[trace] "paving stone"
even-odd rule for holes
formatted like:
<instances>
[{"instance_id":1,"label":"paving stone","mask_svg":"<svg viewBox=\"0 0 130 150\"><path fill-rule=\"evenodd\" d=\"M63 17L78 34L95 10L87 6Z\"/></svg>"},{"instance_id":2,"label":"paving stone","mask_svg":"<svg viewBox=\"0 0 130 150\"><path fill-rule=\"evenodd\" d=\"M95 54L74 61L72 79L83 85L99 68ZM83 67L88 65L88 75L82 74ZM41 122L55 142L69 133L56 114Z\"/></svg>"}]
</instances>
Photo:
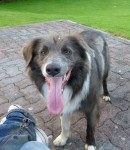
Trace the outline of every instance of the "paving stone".
<instances>
[{"instance_id":1,"label":"paving stone","mask_svg":"<svg viewBox=\"0 0 130 150\"><path fill-rule=\"evenodd\" d=\"M110 71L108 79L108 83L115 83L117 87L118 86L119 86L121 81L120 76L120 75L111 71Z\"/></svg>"},{"instance_id":2,"label":"paving stone","mask_svg":"<svg viewBox=\"0 0 130 150\"><path fill-rule=\"evenodd\" d=\"M1 51L0 52L0 59L4 59L2 58L6 57L5 53Z\"/></svg>"},{"instance_id":3,"label":"paving stone","mask_svg":"<svg viewBox=\"0 0 130 150\"><path fill-rule=\"evenodd\" d=\"M111 92L117 89L119 85L116 83L109 83L108 81L108 88L109 92Z\"/></svg>"},{"instance_id":4,"label":"paving stone","mask_svg":"<svg viewBox=\"0 0 130 150\"><path fill-rule=\"evenodd\" d=\"M124 73L122 77L128 79L129 79L130 82L130 71L125 73ZM130 62L129 63L130 65Z\"/></svg>"},{"instance_id":5,"label":"paving stone","mask_svg":"<svg viewBox=\"0 0 130 150\"><path fill-rule=\"evenodd\" d=\"M125 110L127 110L130 106L130 102L125 99L118 98L112 97L111 98L112 104L117 107L124 111Z\"/></svg>"},{"instance_id":6,"label":"paving stone","mask_svg":"<svg viewBox=\"0 0 130 150\"><path fill-rule=\"evenodd\" d=\"M21 88L20 90L23 94L24 92L25 97L27 95L31 95L32 93L32 96L34 92L37 92L38 94L38 91L35 86L36 85L29 85L25 86L25 88ZM25 80L26 80L26 79L25 78Z\"/></svg>"},{"instance_id":7,"label":"paving stone","mask_svg":"<svg viewBox=\"0 0 130 150\"><path fill-rule=\"evenodd\" d=\"M130 92L128 92L129 93L126 93L125 97L130 103Z\"/></svg>"},{"instance_id":8,"label":"paving stone","mask_svg":"<svg viewBox=\"0 0 130 150\"><path fill-rule=\"evenodd\" d=\"M3 96L1 93L0 98L0 105L6 103L8 103L8 99L7 99L4 97Z\"/></svg>"},{"instance_id":9,"label":"paving stone","mask_svg":"<svg viewBox=\"0 0 130 150\"><path fill-rule=\"evenodd\" d=\"M119 112L120 112L120 109L116 107L112 106L114 105L108 104L103 108L101 110L101 114L100 118L99 125L100 126L107 120L113 117Z\"/></svg>"},{"instance_id":10,"label":"paving stone","mask_svg":"<svg viewBox=\"0 0 130 150\"><path fill-rule=\"evenodd\" d=\"M0 59L0 63L1 65L9 61L9 59L7 58L2 58L4 59Z\"/></svg>"},{"instance_id":11,"label":"paving stone","mask_svg":"<svg viewBox=\"0 0 130 150\"><path fill-rule=\"evenodd\" d=\"M14 76L10 78L6 78L1 80L0 83L0 88L3 87L8 86L10 84L16 83L26 78L26 77L21 74Z\"/></svg>"},{"instance_id":12,"label":"paving stone","mask_svg":"<svg viewBox=\"0 0 130 150\"><path fill-rule=\"evenodd\" d=\"M37 123L37 126L43 130L43 132L44 130L47 135L48 136L52 136L52 131L48 129L45 125L43 118L40 116L44 116L43 112L39 112L41 113L38 113L34 115Z\"/></svg>"},{"instance_id":13,"label":"paving stone","mask_svg":"<svg viewBox=\"0 0 130 150\"><path fill-rule=\"evenodd\" d=\"M17 60L8 61L3 64L3 66L5 66L16 65L20 63L21 63L21 59L15 59Z\"/></svg>"},{"instance_id":14,"label":"paving stone","mask_svg":"<svg viewBox=\"0 0 130 150\"><path fill-rule=\"evenodd\" d=\"M84 118L86 118L84 114L81 112L76 112L73 114L72 115L71 119L72 117L71 122L71 124L74 125L75 124L80 120Z\"/></svg>"},{"instance_id":15,"label":"paving stone","mask_svg":"<svg viewBox=\"0 0 130 150\"><path fill-rule=\"evenodd\" d=\"M12 67L3 68L6 70L6 74L8 74L10 76L15 76L22 73L18 68L17 66L10 66Z\"/></svg>"},{"instance_id":16,"label":"paving stone","mask_svg":"<svg viewBox=\"0 0 130 150\"><path fill-rule=\"evenodd\" d=\"M105 143L98 149L101 150L122 150L118 147L116 147L113 145L109 142L109 141Z\"/></svg>"},{"instance_id":17,"label":"paving stone","mask_svg":"<svg viewBox=\"0 0 130 150\"><path fill-rule=\"evenodd\" d=\"M30 85L24 88L25 89L20 89L20 90L24 95L27 100L32 104L38 102L36 101L43 100L44 101L43 95L42 97L41 95L34 85Z\"/></svg>"},{"instance_id":18,"label":"paving stone","mask_svg":"<svg viewBox=\"0 0 130 150\"><path fill-rule=\"evenodd\" d=\"M28 100L27 100L23 97L19 97L21 98L14 99L16 100L11 103L13 104L17 104L23 107L29 105L30 104Z\"/></svg>"},{"instance_id":19,"label":"paving stone","mask_svg":"<svg viewBox=\"0 0 130 150\"><path fill-rule=\"evenodd\" d=\"M27 78L25 79L24 79L14 84L20 88L18 89L23 89L29 86L33 85L34 84L30 81L31 80Z\"/></svg>"},{"instance_id":20,"label":"paving stone","mask_svg":"<svg viewBox=\"0 0 130 150\"><path fill-rule=\"evenodd\" d=\"M49 114L48 110L46 108L44 111L39 114L39 116L43 119L44 123L51 121L54 117L53 115ZM45 103L45 105L46 105L46 104Z\"/></svg>"},{"instance_id":21,"label":"paving stone","mask_svg":"<svg viewBox=\"0 0 130 150\"><path fill-rule=\"evenodd\" d=\"M0 116L4 117L2 116L4 115L7 113L8 107L11 105L9 103L3 103L5 104L0 104L0 108L1 106L0 111Z\"/></svg>"},{"instance_id":22,"label":"paving stone","mask_svg":"<svg viewBox=\"0 0 130 150\"><path fill-rule=\"evenodd\" d=\"M51 144L51 148L54 150L69 150L67 149L72 150L83 150L84 148L84 144L85 146L84 141L83 143L79 135L80 134L74 133L73 133L72 138L71 138L68 140L66 145L62 147L54 147L52 143Z\"/></svg>"},{"instance_id":23,"label":"paving stone","mask_svg":"<svg viewBox=\"0 0 130 150\"><path fill-rule=\"evenodd\" d=\"M98 146L96 146L98 150L101 148L105 148L104 143L107 143L109 140L107 136L103 133L98 131L98 129L96 129L95 135L96 145ZM112 149L111 148L111 150L112 150Z\"/></svg>"},{"instance_id":24,"label":"paving stone","mask_svg":"<svg viewBox=\"0 0 130 150\"><path fill-rule=\"evenodd\" d=\"M9 77L10 76L3 72L1 73L0 74L0 80L4 79L5 78Z\"/></svg>"},{"instance_id":25,"label":"paving stone","mask_svg":"<svg viewBox=\"0 0 130 150\"><path fill-rule=\"evenodd\" d=\"M72 149L80 150L84 149L84 146L85 144L82 140L80 136L77 132L72 132L72 133L67 143L64 147L66 150L69 149L74 150Z\"/></svg>"},{"instance_id":26,"label":"paving stone","mask_svg":"<svg viewBox=\"0 0 130 150\"><path fill-rule=\"evenodd\" d=\"M12 84L9 85L5 87L0 89L3 93L3 96L7 99L8 99L9 102L12 102L19 98L23 96L23 95L19 90L19 89Z\"/></svg>"},{"instance_id":27,"label":"paving stone","mask_svg":"<svg viewBox=\"0 0 130 150\"><path fill-rule=\"evenodd\" d=\"M126 134L122 128L118 125L109 120L108 120L103 124L105 125L101 126L99 130L101 130L99 131L105 133L106 136L107 134L107 136L115 146L120 148L124 150L129 150L130 146L130 141L129 143L130 139L130 136Z\"/></svg>"},{"instance_id":28,"label":"paving stone","mask_svg":"<svg viewBox=\"0 0 130 150\"><path fill-rule=\"evenodd\" d=\"M27 105L25 107L27 110L34 114L37 113L41 112L42 111L46 108L46 106L44 102L45 101L39 101L41 100L37 101L36 103Z\"/></svg>"},{"instance_id":29,"label":"paving stone","mask_svg":"<svg viewBox=\"0 0 130 150\"><path fill-rule=\"evenodd\" d=\"M128 129L130 126L130 107L128 110L120 112L116 115L117 116L112 119L114 123L115 122L117 124L118 124L124 128L124 129Z\"/></svg>"},{"instance_id":30,"label":"paving stone","mask_svg":"<svg viewBox=\"0 0 130 150\"><path fill-rule=\"evenodd\" d=\"M130 71L130 66L126 65L124 67L124 64L122 68L120 64L120 67L116 66L113 66L113 68L111 68L112 71L117 73L121 75L123 75L128 72Z\"/></svg>"},{"instance_id":31,"label":"paving stone","mask_svg":"<svg viewBox=\"0 0 130 150\"><path fill-rule=\"evenodd\" d=\"M130 128L126 129L124 130L130 137Z\"/></svg>"},{"instance_id":32,"label":"paving stone","mask_svg":"<svg viewBox=\"0 0 130 150\"><path fill-rule=\"evenodd\" d=\"M59 135L61 131L60 119L61 118L57 116L53 116L53 117L50 121L46 122L45 123L45 127L52 131L54 137L53 140Z\"/></svg>"},{"instance_id":33,"label":"paving stone","mask_svg":"<svg viewBox=\"0 0 130 150\"><path fill-rule=\"evenodd\" d=\"M111 91L111 95L113 95L113 97L120 98L124 99L127 91L129 91L129 89L126 89L125 86L119 86L117 89L112 92Z\"/></svg>"},{"instance_id":34,"label":"paving stone","mask_svg":"<svg viewBox=\"0 0 130 150\"><path fill-rule=\"evenodd\" d=\"M86 139L86 132L87 122L85 118L81 119L77 122L77 123L72 126L72 130L77 132L85 143Z\"/></svg>"}]
</instances>

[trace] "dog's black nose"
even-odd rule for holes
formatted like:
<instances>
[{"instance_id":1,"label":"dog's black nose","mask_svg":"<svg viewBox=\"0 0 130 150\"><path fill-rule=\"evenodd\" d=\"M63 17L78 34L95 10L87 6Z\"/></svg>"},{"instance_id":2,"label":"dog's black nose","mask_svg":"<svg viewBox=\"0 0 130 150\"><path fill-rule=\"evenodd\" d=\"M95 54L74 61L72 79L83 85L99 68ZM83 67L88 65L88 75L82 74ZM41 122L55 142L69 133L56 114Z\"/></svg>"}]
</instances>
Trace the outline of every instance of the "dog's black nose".
<instances>
[{"instance_id":1,"label":"dog's black nose","mask_svg":"<svg viewBox=\"0 0 130 150\"><path fill-rule=\"evenodd\" d=\"M46 67L46 73L47 71L48 75L55 76L60 73L61 68L60 65L56 64L48 64Z\"/></svg>"}]
</instances>

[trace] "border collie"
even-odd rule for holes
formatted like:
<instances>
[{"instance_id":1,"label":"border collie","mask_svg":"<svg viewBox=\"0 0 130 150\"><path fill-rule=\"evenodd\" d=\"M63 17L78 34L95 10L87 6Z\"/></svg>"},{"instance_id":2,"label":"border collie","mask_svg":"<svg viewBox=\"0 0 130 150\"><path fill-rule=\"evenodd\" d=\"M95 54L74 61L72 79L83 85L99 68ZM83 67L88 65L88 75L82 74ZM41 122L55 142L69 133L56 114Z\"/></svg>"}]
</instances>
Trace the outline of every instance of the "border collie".
<instances>
[{"instance_id":1,"label":"border collie","mask_svg":"<svg viewBox=\"0 0 130 150\"><path fill-rule=\"evenodd\" d=\"M102 86L103 85L104 94L103 99L106 101L110 101L109 94L107 88L107 80L109 69L109 58L108 47L103 35L99 32L91 30L88 30L74 35L69 35L64 37L52 36L46 36L42 38L38 38L31 41L27 46L23 48L23 53L26 63L26 67L30 77L35 83L38 89L47 100L47 105L48 111L52 114L61 116L61 126L62 130L60 135L55 139L53 143L57 146L61 146L65 145L69 136L70 128L70 118L73 112L77 110L81 111L85 114L87 121L87 132L85 148L87 150L96 150L94 134L95 126L99 117L99 105L98 103Z\"/></svg>"}]
</instances>

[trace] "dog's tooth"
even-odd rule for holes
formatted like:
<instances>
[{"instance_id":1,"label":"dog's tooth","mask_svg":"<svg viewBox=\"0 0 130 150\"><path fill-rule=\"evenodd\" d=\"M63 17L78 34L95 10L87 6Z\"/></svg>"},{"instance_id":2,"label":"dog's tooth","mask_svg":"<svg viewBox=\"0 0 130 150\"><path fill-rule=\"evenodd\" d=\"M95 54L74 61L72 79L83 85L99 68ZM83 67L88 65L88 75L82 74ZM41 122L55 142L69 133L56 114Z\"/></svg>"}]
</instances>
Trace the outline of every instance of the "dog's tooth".
<instances>
[{"instance_id":1,"label":"dog's tooth","mask_svg":"<svg viewBox=\"0 0 130 150\"><path fill-rule=\"evenodd\" d=\"M66 73L64 76L64 82L66 79Z\"/></svg>"},{"instance_id":2,"label":"dog's tooth","mask_svg":"<svg viewBox=\"0 0 130 150\"><path fill-rule=\"evenodd\" d=\"M63 78L63 83L65 80L65 75Z\"/></svg>"}]
</instances>

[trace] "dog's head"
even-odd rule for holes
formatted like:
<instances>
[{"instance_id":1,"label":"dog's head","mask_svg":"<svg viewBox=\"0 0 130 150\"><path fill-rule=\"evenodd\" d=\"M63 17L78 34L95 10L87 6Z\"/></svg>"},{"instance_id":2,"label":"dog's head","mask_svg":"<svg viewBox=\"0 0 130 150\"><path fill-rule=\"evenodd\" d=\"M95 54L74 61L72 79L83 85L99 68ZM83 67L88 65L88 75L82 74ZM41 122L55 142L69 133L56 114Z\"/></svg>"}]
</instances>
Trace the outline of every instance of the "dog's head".
<instances>
[{"instance_id":1,"label":"dog's head","mask_svg":"<svg viewBox=\"0 0 130 150\"><path fill-rule=\"evenodd\" d=\"M32 72L36 70L30 67L32 67L32 63L39 67L41 73L43 77L43 82L45 79L45 81L49 87L50 92L48 100L48 108L50 112L54 114L58 114L62 112L64 104L64 101L62 97L62 93L66 85L71 86L76 90L78 91L79 87L77 86L82 86L83 82L82 77L85 77L84 73L86 69L88 65L87 51L91 51L90 47L86 44L84 40L78 35L76 36L70 36L62 38L58 37L59 36L51 37L47 37L36 39L35 39L28 44L27 47L23 48L23 54L26 61L27 68L30 68ZM76 81L78 84L80 85L76 85Z\"/></svg>"}]
</instances>

